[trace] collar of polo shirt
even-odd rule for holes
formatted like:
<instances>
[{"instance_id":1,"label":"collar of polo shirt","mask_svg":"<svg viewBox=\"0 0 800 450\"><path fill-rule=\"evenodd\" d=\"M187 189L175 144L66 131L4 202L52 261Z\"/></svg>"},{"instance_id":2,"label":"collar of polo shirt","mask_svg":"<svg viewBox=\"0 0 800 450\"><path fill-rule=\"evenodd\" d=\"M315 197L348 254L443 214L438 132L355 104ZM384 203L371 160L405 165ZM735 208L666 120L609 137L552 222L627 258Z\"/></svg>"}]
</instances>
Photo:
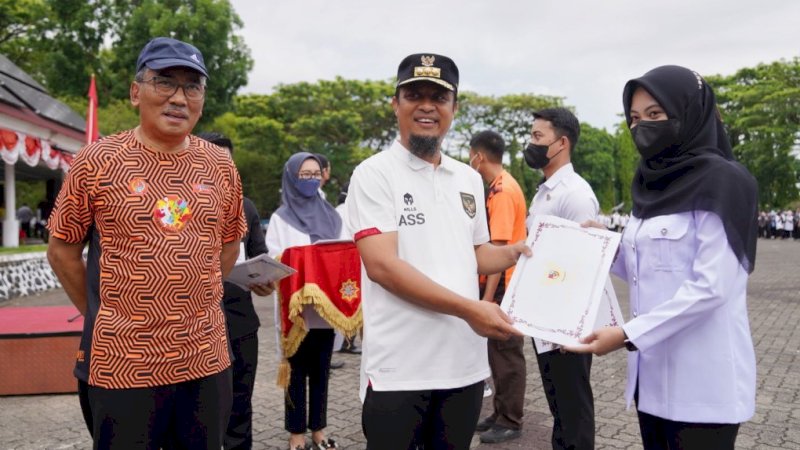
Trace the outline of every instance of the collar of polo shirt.
<instances>
[{"instance_id":1,"label":"collar of polo shirt","mask_svg":"<svg viewBox=\"0 0 800 450\"><path fill-rule=\"evenodd\" d=\"M395 144L390 147L389 151L392 152L407 163L410 168L415 171L419 171L428 168L433 168L432 164L416 156L407 149L396 139ZM445 170L452 172L456 163L456 161L446 155L442 152L440 152L441 156L439 167Z\"/></svg>"}]
</instances>

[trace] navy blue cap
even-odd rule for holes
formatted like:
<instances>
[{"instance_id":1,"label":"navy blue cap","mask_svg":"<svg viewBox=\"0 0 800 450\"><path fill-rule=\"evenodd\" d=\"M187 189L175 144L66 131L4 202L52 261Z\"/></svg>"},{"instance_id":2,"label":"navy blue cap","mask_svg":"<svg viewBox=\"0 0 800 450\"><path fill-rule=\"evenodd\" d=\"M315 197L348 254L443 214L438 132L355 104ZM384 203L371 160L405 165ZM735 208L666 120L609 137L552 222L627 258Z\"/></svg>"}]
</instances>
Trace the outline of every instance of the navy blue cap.
<instances>
[{"instance_id":1,"label":"navy blue cap","mask_svg":"<svg viewBox=\"0 0 800 450\"><path fill-rule=\"evenodd\" d=\"M457 67L450 57L429 53L411 54L402 60L398 68L396 87L418 81L429 81L441 85L451 91L457 92L459 79L459 72Z\"/></svg>"},{"instance_id":2,"label":"navy blue cap","mask_svg":"<svg viewBox=\"0 0 800 450\"><path fill-rule=\"evenodd\" d=\"M141 51L137 61L137 73L145 66L153 70L159 70L171 67L184 67L195 70L203 74L206 78L210 78L206 69L203 57L200 51L192 45L175 39L164 37L157 37L148 42Z\"/></svg>"}]
</instances>

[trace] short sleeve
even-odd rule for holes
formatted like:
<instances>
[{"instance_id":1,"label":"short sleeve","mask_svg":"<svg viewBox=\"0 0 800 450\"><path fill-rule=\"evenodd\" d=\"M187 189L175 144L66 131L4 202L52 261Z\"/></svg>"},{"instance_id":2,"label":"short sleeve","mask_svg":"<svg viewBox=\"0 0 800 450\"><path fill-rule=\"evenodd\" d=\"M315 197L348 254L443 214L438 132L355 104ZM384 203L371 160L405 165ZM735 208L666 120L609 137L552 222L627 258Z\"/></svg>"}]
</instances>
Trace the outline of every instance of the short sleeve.
<instances>
[{"instance_id":1,"label":"short sleeve","mask_svg":"<svg viewBox=\"0 0 800 450\"><path fill-rule=\"evenodd\" d=\"M94 177L99 169L98 164L89 157L88 147L78 153L75 158L55 202L55 206L48 221L47 227L51 235L68 243L75 244L83 242L93 221L92 194L94 187Z\"/></svg>"},{"instance_id":2,"label":"short sleeve","mask_svg":"<svg viewBox=\"0 0 800 450\"><path fill-rule=\"evenodd\" d=\"M501 191L494 194L488 201L489 232L492 241L511 241L513 233L513 221L516 213L513 198L508 192Z\"/></svg>"},{"instance_id":3,"label":"short sleeve","mask_svg":"<svg viewBox=\"0 0 800 450\"><path fill-rule=\"evenodd\" d=\"M247 230L247 224L244 216L243 207L243 196L241 180L238 172L230 159L228 163L230 183L226 199L224 223L222 238L223 244L240 241L244 236Z\"/></svg>"},{"instance_id":4,"label":"short sleeve","mask_svg":"<svg viewBox=\"0 0 800 450\"><path fill-rule=\"evenodd\" d=\"M563 214L561 217L578 223L596 219L599 211L599 205L594 193L590 190L585 190L581 189L570 192L564 199L562 208Z\"/></svg>"},{"instance_id":5,"label":"short sleeve","mask_svg":"<svg viewBox=\"0 0 800 450\"><path fill-rule=\"evenodd\" d=\"M397 231L397 224L395 218L395 207L391 192L391 187L387 176L374 166L367 166L363 164L356 168L351 180L346 201L346 224L355 241L370 235Z\"/></svg>"}]
</instances>

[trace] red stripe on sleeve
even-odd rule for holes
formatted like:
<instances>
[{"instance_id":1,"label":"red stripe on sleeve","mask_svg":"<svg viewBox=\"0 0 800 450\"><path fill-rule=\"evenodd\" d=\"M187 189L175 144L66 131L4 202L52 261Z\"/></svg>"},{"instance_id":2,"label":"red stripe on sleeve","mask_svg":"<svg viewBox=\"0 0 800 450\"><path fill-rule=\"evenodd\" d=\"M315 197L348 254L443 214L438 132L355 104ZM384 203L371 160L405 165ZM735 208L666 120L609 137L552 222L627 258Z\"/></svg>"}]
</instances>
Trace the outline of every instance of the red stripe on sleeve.
<instances>
[{"instance_id":1,"label":"red stripe on sleeve","mask_svg":"<svg viewBox=\"0 0 800 450\"><path fill-rule=\"evenodd\" d=\"M358 241L363 238L374 235L381 234L381 232L379 229L372 227L374 228L370 228L362 230L354 234L354 241Z\"/></svg>"}]
</instances>

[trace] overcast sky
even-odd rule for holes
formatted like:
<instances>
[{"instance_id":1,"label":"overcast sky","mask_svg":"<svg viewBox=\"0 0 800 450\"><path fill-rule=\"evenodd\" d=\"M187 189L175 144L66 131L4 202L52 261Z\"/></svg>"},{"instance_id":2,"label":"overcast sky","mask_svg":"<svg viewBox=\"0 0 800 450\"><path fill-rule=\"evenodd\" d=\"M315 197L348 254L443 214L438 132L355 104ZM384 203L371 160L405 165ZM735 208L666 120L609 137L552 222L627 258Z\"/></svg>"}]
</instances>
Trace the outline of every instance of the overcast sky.
<instances>
[{"instance_id":1,"label":"overcast sky","mask_svg":"<svg viewBox=\"0 0 800 450\"><path fill-rule=\"evenodd\" d=\"M580 119L598 127L611 127L620 120L622 87L626 81L662 64L679 64L704 74L731 74L740 68L800 55L800 0L661 0L557 0L429 1L417 0L232 0L233 6L245 24L240 33L251 50L255 64L243 93L270 93L277 84L330 79L338 75L354 79L391 79L401 59L410 53L429 52L451 56L461 70L460 89L487 95L499 95L524 92L564 96L567 104L574 106Z\"/></svg>"}]
</instances>

